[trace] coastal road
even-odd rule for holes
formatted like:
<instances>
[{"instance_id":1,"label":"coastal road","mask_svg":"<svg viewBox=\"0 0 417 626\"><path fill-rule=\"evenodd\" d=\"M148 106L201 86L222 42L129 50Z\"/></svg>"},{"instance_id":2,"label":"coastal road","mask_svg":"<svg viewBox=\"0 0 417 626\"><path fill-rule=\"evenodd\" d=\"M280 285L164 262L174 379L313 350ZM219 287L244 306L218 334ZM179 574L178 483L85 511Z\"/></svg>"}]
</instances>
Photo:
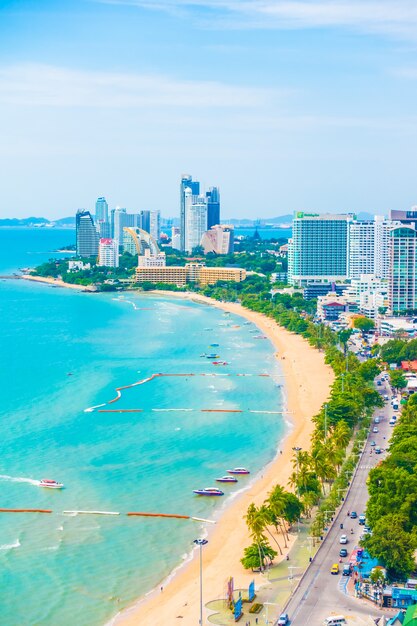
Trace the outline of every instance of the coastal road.
<instances>
[{"instance_id":1,"label":"coastal road","mask_svg":"<svg viewBox=\"0 0 417 626\"><path fill-rule=\"evenodd\" d=\"M359 539L364 527L359 524L358 519L350 519L347 512L356 511L358 516L365 511L368 496L366 482L370 470L385 456L386 452L376 455L370 444L373 440L382 450L386 447L392 431L389 420L394 413L391 404L391 389L385 381L382 386L378 386L378 391L389 396L384 408L376 410L375 415L383 417L378 425L372 423L369 437L348 495L337 515L332 527L328 532L316 556L289 602L285 610L289 615L291 626L312 626L323 624L325 618L331 614L354 615L371 615L375 617L384 614L368 602L350 597L344 591L349 577L343 577L341 573L337 576L330 573L331 565L339 562L339 551L341 547L347 547L348 555L340 564L341 570L352 550L358 545ZM347 534L349 544L342 546L339 542L341 534ZM371 432L375 425L378 429L378 433ZM341 522L345 528L340 529Z\"/></svg>"}]
</instances>

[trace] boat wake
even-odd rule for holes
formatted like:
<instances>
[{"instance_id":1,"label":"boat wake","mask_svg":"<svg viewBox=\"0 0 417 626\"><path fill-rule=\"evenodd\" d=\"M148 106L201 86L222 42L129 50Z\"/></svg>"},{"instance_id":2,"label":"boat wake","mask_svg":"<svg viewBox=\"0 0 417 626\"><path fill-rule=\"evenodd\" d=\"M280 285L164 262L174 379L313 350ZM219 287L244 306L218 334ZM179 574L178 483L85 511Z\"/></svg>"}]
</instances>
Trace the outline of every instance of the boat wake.
<instances>
[{"instance_id":1,"label":"boat wake","mask_svg":"<svg viewBox=\"0 0 417 626\"><path fill-rule=\"evenodd\" d=\"M31 484L35 486L39 486L40 482L39 480L29 479L31 478L19 477L15 477L7 475L0 475L0 480L3 480L12 482L23 483L27 483Z\"/></svg>"}]
</instances>

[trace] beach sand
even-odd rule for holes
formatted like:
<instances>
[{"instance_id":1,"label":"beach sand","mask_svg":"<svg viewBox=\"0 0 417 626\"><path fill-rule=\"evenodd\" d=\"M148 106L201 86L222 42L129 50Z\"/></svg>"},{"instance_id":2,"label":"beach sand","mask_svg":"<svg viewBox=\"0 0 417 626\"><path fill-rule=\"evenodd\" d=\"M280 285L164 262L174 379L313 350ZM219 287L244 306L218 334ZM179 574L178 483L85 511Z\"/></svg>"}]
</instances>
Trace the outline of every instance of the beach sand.
<instances>
[{"instance_id":1,"label":"beach sand","mask_svg":"<svg viewBox=\"0 0 417 626\"><path fill-rule=\"evenodd\" d=\"M260 505L277 482L288 489L288 480L292 470L291 460L293 446L300 446L304 449L309 448L309 439L313 429L311 418L317 413L329 394L329 389L334 379L332 369L324 363L324 355L311 347L305 339L282 328L271 319L263 315L249 310L236 303L221 303L199 295L167 292L166 295L187 298L197 302L203 302L241 316L254 323L273 342L285 379L286 404L292 427L275 458L265 469L261 477L226 509L216 526L210 529L209 542L203 549L203 576L204 584L203 599L204 603L224 597L226 580L233 575L236 588L247 587L254 574L244 570L240 562L244 548L251 543L243 517L251 501ZM120 614L110 622L119 626L150 626L169 625L194 626L199 623L199 562L195 551L193 560L182 567L162 591L158 589ZM255 574L255 584L259 586L266 581L261 574ZM196 536L200 535L196 526Z\"/></svg>"},{"instance_id":2,"label":"beach sand","mask_svg":"<svg viewBox=\"0 0 417 626\"><path fill-rule=\"evenodd\" d=\"M93 287L87 286L67 283L61 280L49 277L36 276L28 274L24 274L19 278L23 279L43 283L59 287L74 289L81 291L94 291Z\"/></svg>"}]
</instances>

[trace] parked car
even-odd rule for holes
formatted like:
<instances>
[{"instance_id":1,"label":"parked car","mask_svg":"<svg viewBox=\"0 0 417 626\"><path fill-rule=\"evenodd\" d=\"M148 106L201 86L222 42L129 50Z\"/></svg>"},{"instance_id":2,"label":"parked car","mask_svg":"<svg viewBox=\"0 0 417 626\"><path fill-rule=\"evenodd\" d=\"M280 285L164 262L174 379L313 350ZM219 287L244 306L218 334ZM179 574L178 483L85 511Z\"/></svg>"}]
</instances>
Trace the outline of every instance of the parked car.
<instances>
[{"instance_id":1,"label":"parked car","mask_svg":"<svg viewBox=\"0 0 417 626\"><path fill-rule=\"evenodd\" d=\"M288 623L289 625L289 618L287 613L282 613L279 618L277 624L277 625L282 626L286 626Z\"/></svg>"},{"instance_id":2,"label":"parked car","mask_svg":"<svg viewBox=\"0 0 417 626\"><path fill-rule=\"evenodd\" d=\"M365 525L365 523L366 519L364 514L361 514L359 517L359 524L361 525Z\"/></svg>"},{"instance_id":3,"label":"parked car","mask_svg":"<svg viewBox=\"0 0 417 626\"><path fill-rule=\"evenodd\" d=\"M339 543L342 544L346 544L348 543L348 539L346 534L344 534L340 536L340 538Z\"/></svg>"},{"instance_id":4,"label":"parked car","mask_svg":"<svg viewBox=\"0 0 417 626\"><path fill-rule=\"evenodd\" d=\"M396 420L394 415L392 418L391 416L391 420L390 418L389 424L392 425L392 426L396 424Z\"/></svg>"},{"instance_id":5,"label":"parked car","mask_svg":"<svg viewBox=\"0 0 417 626\"><path fill-rule=\"evenodd\" d=\"M358 516L357 517L357 513L356 511L352 511L350 514L350 518L352 519L356 519Z\"/></svg>"},{"instance_id":6,"label":"parked car","mask_svg":"<svg viewBox=\"0 0 417 626\"><path fill-rule=\"evenodd\" d=\"M331 574L339 574L339 565L338 563L334 563L331 568Z\"/></svg>"},{"instance_id":7,"label":"parked car","mask_svg":"<svg viewBox=\"0 0 417 626\"><path fill-rule=\"evenodd\" d=\"M347 555L348 553L346 548L341 548L339 552L339 556L343 558L347 557Z\"/></svg>"}]
</instances>

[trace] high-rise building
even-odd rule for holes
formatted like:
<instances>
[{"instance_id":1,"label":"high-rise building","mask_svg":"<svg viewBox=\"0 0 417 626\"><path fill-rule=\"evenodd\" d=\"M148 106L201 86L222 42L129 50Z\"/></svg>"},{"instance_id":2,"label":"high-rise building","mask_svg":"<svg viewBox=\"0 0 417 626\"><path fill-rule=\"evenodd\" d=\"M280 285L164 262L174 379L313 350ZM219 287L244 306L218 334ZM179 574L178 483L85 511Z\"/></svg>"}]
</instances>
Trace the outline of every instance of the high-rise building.
<instances>
[{"instance_id":1,"label":"high-rise building","mask_svg":"<svg viewBox=\"0 0 417 626\"><path fill-rule=\"evenodd\" d=\"M181 178L180 187L180 236L181 240L180 244L180 248L183 252L185 250L186 232L186 217L185 194L185 190L190 189L192 195L200 195L200 182L192 180L192 176L188 174L183 174Z\"/></svg>"},{"instance_id":2,"label":"high-rise building","mask_svg":"<svg viewBox=\"0 0 417 626\"><path fill-rule=\"evenodd\" d=\"M128 252L133 255L144 255L146 250L149 249L151 254L155 255L159 254L159 248L157 243L149 233L138 227L124 227L123 232L123 251Z\"/></svg>"},{"instance_id":3,"label":"high-rise building","mask_svg":"<svg viewBox=\"0 0 417 626\"><path fill-rule=\"evenodd\" d=\"M96 222L109 222L108 208L108 204L105 197L99 197L96 202L95 207L95 218Z\"/></svg>"},{"instance_id":4,"label":"high-rise building","mask_svg":"<svg viewBox=\"0 0 417 626\"><path fill-rule=\"evenodd\" d=\"M159 242L160 236L160 210L150 211L150 229L149 231L152 236L155 240L155 241Z\"/></svg>"},{"instance_id":5,"label":"high-rise building","mask_svg":"<svg viewBox=\"0 0 417 626\"><path fill-rule=\"evenodd\" d=\"M389 288L389 307L392 312L407 311L417 308L417 232L414 223L408 223L393 228L390 232L390 242L389 249L390 265Z\"/></svg>"},{"instance_id":6,"label":"high-rise building","mask_svg":"<svg viewBox=\"0 0 417 626\"><path fill-rule=\"evenodd\" d=\"M119 267L119 248L116 241L110 238L101 238L99 242L99 258L98 265L102 266L113 267Z\"/></svg>"},{"instance_id":7,"label":"high-rise building","mask_svg":"<svg viewBox=\"0 0 417 626\"><path fill-rule=\"evenodd\" d=\"M219 225L220 223L220 193L219 188L215 187L211 187L206 193L207 211L207 227L209 231L212 226Z\"/></svg>"},{"instance_id":8,"label":"high-rise building","mask_svg":"<svg viewBox=\"0 0 417 626\"><path fill-rule=\"evenodd\" d=\"M127 210L124 208L117 208L113 210L112 209L113 237L116 240L119 247L123 245L123 228L128 227L140 227L141 221L141 217L139 214L135 214L127 213Z\"/></svg>"},{"instance_id":9,"label":"high-rise building","mask_svg":"<svg viewBox=\"0 0 417 626\"><path fill-rule=\"evenodd\" d=\"M382 216L375 216L375 243L374 250L375 254L374 273L377 278L388 279L390 272L390 258L389 254L390 232L393 228L400 225L399 221L388 219Z\"/></svg>"},{"instance_id":10,"label":"high-rise building","mask_svg":"<svg viewBox=\"0 0 417 626\"><path fill-rule=\"evenodd\" d=\"M207 205L204 196L193 196L191 188L186 188L184 192L185 200L185 250L190 254L194 248L200 246L201 240L204 233L207 229Z\"/></svg>"},{"instance_id":11,"label":"high-rise building","mask_svg":"<svg viewBox=\"0 0 417 626\"><path fill-rule=\"evenodd\" d=\"M99 242L99 237L92 217L90 212L82 209L80 209L76 215L76 248L77 256L84 257L97 257Z\"/></svg>"},{"instance_id":12,"label":"high-rise building","mask_svg":"<svg viewBox=\"0 0 417 626\"><path fill-rule=\"evenodd\" d=\"M320 215L297 212L294 216L292 238L289 242L288 255L288 265L289 281L294 285L304 286L310 281L330 281L343 280L347 279L348 263L348 227L353 218L352 214L324 214Z\"/></svg>"},{"instance_id":13,"label":"high-rise building","mask_svg":"<svg viewBox=\"0 0 417 626\"><path fill-rule=\"evenodd\" d=\"M137 225L145 231L149 233L150 233L151 227L151 211L147 210L144 210L140 212L140 220L138 224Z\"/></svg>"},{"instance_id":14,"label":"high-rise building","mask_svg":"<svg viewBox=\"0 0 417 626\"><path fill-rule=\"evenodd\" d=\"M201 244L204 250L204 254L208 254L210 252L217 254L232 254L234 247L234 225L217 225L213 226L202 235Z\"/></svg>"},{"instance_id":15,"label":"high-rise building","mask_svg":"<svg viewBox=\"0 0 417 626\"><path fill-rule=\"evenodd\" d=\"M348 263L348 277L351 279L356 279L365 274L374 274L375 266L375 222L372 220L353 220L349 225L348 238L349 236Z\"/></svg>"}]
</instances>

